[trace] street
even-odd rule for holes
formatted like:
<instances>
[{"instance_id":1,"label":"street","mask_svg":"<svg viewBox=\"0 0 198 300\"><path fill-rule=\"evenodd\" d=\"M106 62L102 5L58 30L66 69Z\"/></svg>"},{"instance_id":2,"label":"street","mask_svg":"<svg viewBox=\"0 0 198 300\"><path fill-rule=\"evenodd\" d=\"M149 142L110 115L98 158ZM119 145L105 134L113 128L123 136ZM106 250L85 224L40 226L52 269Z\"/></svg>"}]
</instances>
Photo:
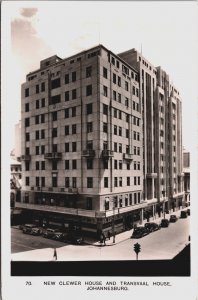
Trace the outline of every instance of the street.
<instances>
[{"instance_id":1,"label":"street","mask_svg":"<svg viewBox=\"0 0 198 300\"><path fill-rule=\"evenodd\" d=\"M38 236L25 235L20 230L12 228L12 253L16 254L12 255L13 260L42 260L43 258L46 260L51 260L53 256L54 247L57 251L57 260L60 261L107 260L136 260L136 255L134 251L134 244L138 242L141 246L141 251L139 254L139 260L156 260L171 259L181 251L188 242L189 232L189 224L190 218L185 219L180 219L175 223L170 223L169 228L163 228L139 239L132 239L130 238L132 230L124 233L127 239L114 245L101 246L97 245L84 245L78 246L72 245L68 245L64 243L51 240ZM118 240L118 236L116 236L117 242ZM15 253L20 251L21 253Z\"/></svg>"}]
</instances>

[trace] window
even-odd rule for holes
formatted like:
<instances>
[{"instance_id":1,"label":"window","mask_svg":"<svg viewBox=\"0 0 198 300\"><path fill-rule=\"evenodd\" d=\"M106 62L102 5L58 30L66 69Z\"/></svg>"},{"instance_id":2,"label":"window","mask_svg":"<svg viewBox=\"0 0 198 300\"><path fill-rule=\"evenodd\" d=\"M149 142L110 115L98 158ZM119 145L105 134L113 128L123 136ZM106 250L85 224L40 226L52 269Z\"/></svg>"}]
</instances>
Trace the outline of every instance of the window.
<instances>
[{"instance_id":1,"label":"window","mask_svg":"<svg viewBox=\"0 0 198 300\"><path fill-rule=\"evenodd\" d=\"M41 101L41 106L44 107L45 107L45 98L42 98Z\"/></svg>"},{"instance_id":2,"label":"window","mask_svg":"<svg viewBox=\"0 0 198 300\"><path fill-rule=\"evenodd\" d=\"M57 111L53 112L52 113L52 121L57 121Z\"/></svg>"},{"instance_id":3,"label":"window","mask_svg":"<svg viewBox=\"0 0 198 300\"><path fill-rule=\"evenodd\" d=\"M72 160L72 167L73 171L75 169L77 169L77 160Z\"/></svg>"},{"instance_id":4,"label":"window","mask_svg":"<svg viewBox=\"0 0 198 300\"><path fill-rule=\"evenodd\" d=\"M39 92L39 85L36 85L36 94L40 93Z\"/></svg>"},{"instance_id":5,"label":"window","mask_svg":"<svg viewBox=\"0 0 198 300\"><path fill-rule=\"evenodd\" d=\"M103 132L107 133L108 131L108 124L105 122L103 122Z\"/></svg>"},{"instance_id":6,"label":"window","mask_svg":"<svg viewBox=\"0 0 198 300\"><path fill-rule=\"evenodd\" d=\"M106 98L108 95L108 90L106 86L103 86L103 94Z\"/></svg>"},{"instance_id":7,"label":"window","mask_svg":"<svg viewBox=\"0 0 198 300\"><path fill-rule=\"evenodd\" d=\"M119 61L116 61L116 66L119 70Z\"/></svg>"},{"instance_id":8,"label":"window","mask_svg":"<svg viewBox=\"0 0 198 300\"><path fill-rule=\"evenodd\" d=\"M104 177L104 187L107 188L108 188L108 177Z\"/></svg>"},{"instance_id":9,"label":"window","mask_svg":"<svg viewBox=\"0 0 198 300\"><path fill-rule=\"evenodd\" d=\"M55 103L60 103L61 101L61 95L56 95L51 97L50 105L57 104Z\"/></svg>"},{"instance_id":10,"label":"window","mask_svg":"<svg viewBox=\"0 0 198 300\"><path fill-rule=\"evenodd\" d=\"M117 165L117 160L114 160L114 169L117 169L118 163Z\"/></svg>"},{"instance_id":11,"label":"window","mask_svg":"<svg viewBox=\"0 0 198 300\"><path fill-rule=\"evenodd\" d=\"M41 131L41 139L45 139L45 130L43 128Z\"/></svg>"},{"instance_id":12,"label":"window","mask_svg":"<svg viewBox=\"0 0 198 300\"><path fill-rule=\"evenodd\" d=\"M28 171L30 170L30 165L29 161L25 161L25 170Z\"/></svg>"},{"instance_id":13,"label":"window","mask_svg":"<svg viewBox=\"0 0 198 300\"><path fill-rule=\"evenodd\" d=\"M93 141L87 141L87 148L88 150L92 150L93 148Z\"/></svg>"},{"instance_id":14,"label":"window","mask_svg":"<svg viewBox=\"0 0 198 300\"><path fill-rule=\"evenodd\" d=\"M93 178L91 177L87 177L87 188L93 188Z\"/></svg>"},{"instance_id":15,"label":"window","mask_svg":"<svg viewBox=\"0 0 198 300\"><path fill-rule=\"evenodd\" d=\"M35 104L36 102L36 109L39 109L40 105L39 107L39 100L36 100Z\"/></svg>"},{"instance_id":16,"label":"window","mask_svg":"<svg viewBox=\"0 0 198 300\"><path fill-rule=\"evenodd\" d=\"M107 70L104 66L103 69L103 77L107 79Z\"/></svg>"},{"instance_id":17,"label":"window","mask_svg":"<svg viewBox=\"0 0 198 300\"><path fill-rule=\"evenodd\" d=\"M35 165L36 170L39 170L39 161L37 161L36 160Z\"/></svg>"},{"instance_id":18,"label":"window","mask_svg":"<svg viewBox=\"0 0 198 300\"><path fill-rule=\"evenodd\" d=\"M119 169L122 169L122 162L123 161L119 160Z\"/></svg>"},{"instance_id":19,"label":"window","mask_svg":"<svg viewBox=\"0 0 198 300\"><path fill-rule=\"evenodd\" d=\"M51 81L51 89L54 89L60 87L60 78L58 78Z\"/></svg>"},{"instance_id":20,"label":"window","mask_svg":"<svg viewBox=\"0 0 198 300\"><path fill-rule=\"evenodd\" d=\"M87 87L86 85L86 96L88 96L92 95L92 85L88 85Z\"/></svg>"},{"instance_id":21,"label":"window","mask_svg":"<svg viewBox=\"0 0 198 300\"><path fill-rule=\"evenodd\" d=\"M52 138L58 137L57 136L57 128L53 128L52 131Z\"/></svg>"},{"instance_id":22,"label":"window","mask_svg":"<svg viewBox=\"0 0 198 300\"><path fill-rule=\"evenodd\" d=\"M103 104L103 114L108 115L108 105Z\"/></svg>"},{"instance_id":23,"label":"window","mask_svg":"<svg viewBox=\"0 0 198 300\"><path fill-rule=\"evenodd\" d=\"M119 143L119 153L122 153L122 145L123 144Z\"/></svg>"},{"instance_id":24,"label":"window","mask_svg":"<svg viewBox=\"0 0 198 300\"><path fill-rule=\"evenodd\" d=\"M76 89L73 89L72 92L72 100L76 99L77 96Z\"/></svg>"},{"instance_id":25,"label":"window","mask_svg":"<svg viewBox=\"0 0 198 300\"><path fill-rule=\"evenodd\" d=\"M72 82L75 82L76 80L76 72L72 72Z\"/></svg>"},{"instance_id":26,"label":"window","mask_svg":"<svg viewBox=\"0 0 198 300\"><path fill-rule=\"evenodd\" d=\"M52 152L57 152L58 150L57 144L52 144Z\"/></svg>"},{"instance_id":27,"label":"window","mask_svg":"<svg viewBox=\"0 0 198 300\"><path fill-rule=\"evenodd\" d=\"M69 74L65 74L65 84L68 84L69 82Z\"/></svg>"},{"instance_id":28,"label":"window","mask_svg":"<svg viewBox=\"0 0 198 300\"><path fill-rule=\"evenodd\" d=\"M29 103L25 103L25 112L29 112Z\"/></svg>"},{"instance_id":29,"label":"window","mask_svg":"<svg viewBox=\"0 0 198 300\"><path fill-rule=\"evenodd\" d=\"M65 143L65 152L69 152L69 143Z\"/></svg>"},{"instance_id":30,"label":"window","mask_svg":"<svg viewBox=\"0 0 198 300\"><path fill-rule=\"evenodd\" d=\"M122 129L123 128L119 127L119 136L122 136Z\"/></svg>"},{"instance_id":31,"label":"window","mask_svg":"<svg viewBox=\"0 0 198 300\"><path fill-rule=\"evenodd\" d=\"M86 206L87 211L88 210L92 210L92 198L91 197L87 197Z\"/></svg>"},{"instance_id":32,"label":"window","mask_svg":"<svg viewBox=\"0 0 198 300\"><path fill-rule=\"evenodd\" d=\"M77 182L76 177L73 177L72 180L72 187L75 188L77 187Z\"/></svg>"},{"instance_id":33,"label":"window","mask_svg":"<svg viewBox=\"0 0 198 300\"><path fill-rule=\"evenodd\" d=\"M138 184L137 183L137 177L135 175L134 180L134 185Z\"/></svg>"},{"instance_id":34,"label":"window","mask_svg":"<svg viewBox=\"0 0 198 300\"><path fill-rule=\"evenodd\" d=\"M122 187L122 177L119 177L119 186Z\"/></svg>"},{"instance_id":35,"label":"window","mask_svg":"<svg viewBox=\"0 0 198 300\"><path fill-rule=\"evenodd\" d=\"M65 118L69 118L69 108L66 108L65 111Z\"/></svg>"},{"instance_id":36,"label":"window","mask_svg":"<svg viewBox=\"0 0 198 300\"><path fill-rule=\"evenodd\" d=\"M65 160L65 170L69 170L69 160Z\"/></svg>"},{"instance_id":37,"label":"window","mask_svg":"<svg viewBox=\"0 0 198 300\"><path fill-rule=\"evenodd\" d=\"M91 122L87 122L87 133L89 133L93 131L93 123Z\"/></svg>"},{"instance_id":38,"label":"window","mask_svg":"<svg viewBox=\"0 0 198 300\"><path fill-rule=\"evenodd\" d=\"M121 103L121 95L122 94L118 93L118 102Z\"/></svg>"},{"instance_id":39,"label":"window","mask_svg":"<svg viewBox=\"0 0 198 300\"><path fill-rule=\"evenodd\" d=\"M42 82L41 85L41 92L44 92L45 90L45 82Z\"/></svg>"},{"instance_id":40,"label":"window","mask_svg":"<svg viewBox=\"0 0 198 300\"><path fill-rule=\"evenodd\" d=\"M128 83L129 82L125 81L125 90L128 91Z\"/></svg>"},{"instance_id":41,"label":"window","mask_svg":"<svg viewBox=\"0 0 198 300\"><path fill-rule=\"evenodd\" d=\"M35 139L38 140L40 135L39 132L39 131L38 129L35 133Z\"/></svg>"},{"instance_id":42,"label":"window","mask_svg":"<svg viewBox=\"0 0 198 300\"><path fill-rule=\"evenodd\" d=\"M115 64L115 58L113 57L111 57L111 61L114 66Z\"/></svg>"},{"instance_id":43,"label":"window","mask_svg":"<svg viewBox=\"0 0 198 300\"><path fill-rule=\"evenodd\" d=\"M119 109L119 118L121 121L122 117L122 113Z\"/></svg>"},{"instance_id":44,"label":"window","mask_svg":"<svg viewBox=\"0 0 198 300\"><path fill-rule=\"evenodd\" d=\"M65 187L68 188L70 187L70 177L65 177Z\"/></svg>"},{"instance_id":45,"label":"window","mask_svg":"<svg viewBox=\"0 0 198 300\"><path fill-rule=\"evenodd\" d=\"M126 129L126 138L129 138L129 129Z\"/></svg>"},{"instance_id":46,"label":"window","mask_svg":"<svg viewBox=\"0 0 198 300\"><path fill-rule=\"evenodd\" d=\"M139 91L136 87L136 95L138 98L139 94Z\"/></svg>"},{"instance_id":47,"label":"window","mask_svg":"<svg viewBox=\"0 0 198 300\"><path fill-rule=\"evenodd\" d=\"M39 124L39 115L36 115L35 118L35 124Z\"/></svg>"},{"instance_id":48,"label":"window","mask_svg":"<svg viewBox=\"0 0 198 300\"><path fill-rule=\"evenodd\" d=\"M30 141L30 133L28 131L25 135L25 138L26 142Z\"/></svg>"},{"instance_id":49,"label":"window","mask_svg":"<svg viewBox=\"0 0 198 300\"><path fill-rule=\"evenodd\" d=\"M26 88L25 91L25 97L29 97L29 88Z\"/></svg>"},{"instance_id":50,"label":"window","mask_svg":"<svg viewBox=\"0 0 198 300\"><path fill-rule=\"evenodd\" d=\"M30 183L29 178L30 177L25 177L25 185L28 186L29 186L29 181Z\"/></svg>"},{"instance_id":51,"label":"window","mask_svg":"<svg viewBox=\"0 0 198 300\"><path fill-rule=\"evenodd\" d=\"M113 91L113 100L117 101L116 100L117 98L116 94L116 91Z\"/></svg>"},{"instance_id":52,"label":"window","mask_svg":"<svg viewBox=\"0 0 198 300\"><path fill-rule=\"evenodd\" d=\"M39 179L41 178L37 177L36 178L35 177L36 181L35 185L38 187L40 186L40 180Z\"/></svg>"},{"instance_id":53,"label":"window","mask_svg":"<svg viewBox=\"0 0 198 300\"><path fill-rule=\"evenodd\" d=\"M72 134L76 134L76 124L72 124Z\"/></svg>"},{"instance_id":54,"label":"window","mask_svg":"<svg viewBox=\"0 0 198 300\"><path fill-rule=\"evenodd\" d=\"M92 103L90 103L86 105L87 114L92 114Z\"/></svg>"},{"instance_id":55,"label":"window","mask_svg":"<svg viewBox=\"0 0 198 300\"><path fill-rule=\"evenodd\" d=\"M25 118L25 127L29 127L30 125L30 119L29 118Z\"/></svg>"},{"instance_id":56,"label":"window","mask_svg":"<svg viewBox=\"0 0 198 300\"><path fill-rule=\"evenodd\" d=\"M129 100L126 96L125 101L125 106L128 107L129 107Z\"/></svg>"},{"instance_id":57,"label":"window","mask_svg":"<svg viewBox=\"0 0 198 300\"><path fill-rule=\"evenodd\" d=\"M113 73L113 83L116 84L116 74Z\"/></svg>"},{"instance_id":58,"label":"window","mask_svg":"<svg viewBox=\"0 0 198 300\"><path fill-rule=\"evenodd\" d=\"M65 101L69 101L69 91L66 91L65 94Z\"/></svg>"},{"instance_id":59,"label":"window","mask_svg":"<svg viewBox=\"0 0 198 300\"><path fill-rule=\"evenodd\" d=\"M72 142L72 152L76 152L77 150L77 143L76 142Z\"/></svg>"},{"instance_id":60,"label":"window","mask_svg":"<svg viewBox=\"0 0 198 300\"><path fill-rule=\"evenodd\" d=\"M103 163L103 165L104 169L108 169L108 160L104 160Z\"/></svg>"},{"instance_id":61,"label":"window","mask_svg":"<svg viewBox=\"0 0 198 300\"><path fill-rule=\"evenodd\" d=\"M75 117L76 115L76 107L72 107L72 117Z\"/></svg>"},{"instance_id":62,"label":"window","mask_svg":"<svg viewBox=\"0 0 198 300\"><path fill-rule=\"evenodd\" d=\"M121 77L118 76L118 86L121 87Z\"/></svg>"},{"instance_id":63,"label":"window","mask_svg":"<svg viewBox=\"0 0 198 300\"><path fill-rule=\"evenodd\" d=\"M137 147L137 155L140 155L140 147Z\"/></svg>"},{"instance_id":64,"label":"window","mask_svg":"<svg viewBox=\"0 0 198 300\"><path fill-rule=\"evenodd\" d=\"M107 150L108 148L108 143L109 142L105 141L103 143L103 150Z\"/></svg>"},{"instance_id":65,"label":"window","mask_svg":"<svg viewBox=\"0 0 198 300\"><path fill-rule=\"evenodd\" d=\"M45 161L41 161L41 170L45 170Z\"/></svg>"},{"instance_id":66,"label":"window","mask_svg":"<svg viewBox=\"0 0 198 300\"><path fill-rule=\"evenodd\" d=\"M87 169L93 169L93 159L87 159Z\"/></svg>"},{"instance_id":67,"label":"window","mask_svg":"<svg viewBox=\"0 0 198 300\"><path fill-rule=\"evenodd\" d=\"M27 147L25 149L25 154L28 155L30 154L30 149L31 148Z\"/></svg>"},{"instance_id":68,"label":"window","mask_svg":"<svg viewBox=\"0 0 198 300\"><path fill-rule=\"evenodd\" d=\"M86 78L87 78L91 77L92 73L92 67L90 66L86 68Z\"/></svg>"},{"instance_id":69,"label":"window","mask_svg":"<svg viewBox=\"0 0 198 300\"><path fill-rule=\"evenodd\" d=\"M117 187L118 185L118 178L116 177L114 177L114 187Z\"/></svg>"},{"instance_id":70,"label":"window","mask_svg":"<svg viewBox=\"0 0 198 300\"><path fill-rule=\"evenodd\" d=\"M52 162L52 170L57 170L57 162L58 161L54 160Z\"/></svg>"},{"instance_id":71,"label":"window","mask_svg":"<svg viewBox=\"0 0 198 300\"><path fill-rule=\"evenodd\" d=\"M36 146L35 149L36 155L39 155L39 146Z\"/></svg>"},{"instance_id":72,"label":"window","mask_svg":"<svg viewBox=\"0 0 198 300\"><path fill-rule=\"evenodd\" d=\"M117 110L118 109L114 108L114 118L117 118Z\"/></svg>"},{"instance_id":73,"label":"window","mask_svg":"<svg viewBox=\"0 0 198 300\"><path fill-rule=\"evenodd\" d=\"M134 85L132 91L133 89L133 95L135 95L135 88Z\"/></svg>"},{"instance_id":74,"label":"window","mask_svg":"<svg viewBox=\"0 0 198 300\"><path fill-rule=\"evenodd\" d=\"M66 125L65 128L65 135L69 135L69 125Z\"/></svg>"},{"instance_id":75,"label":"window","mask_svg":"<svg viewBox=\"0 0 198 300\"><path fill-rule=\"evenodd\" d=\"M117 125L114 125L114 135L117 135Z\"/></svg>"},{"instance_id":76,"label":"window","mask_svg":"<svg viewBox=\"0 0 198 300\"><path fill-rule=\"evenodd\" d=\"M126 166L128 171L129 169L130 171L130 161L127 161Z\"/></svg>"},{"instance_id":77,"label":"window","mask_svg":"<svg viewBox=\"0 0 198 300\"><path fill-rule=\"evenodd\" d=\"M126 114L126 122L129 123L129 114Z\"/></svg>"},{"instance_id":78,"label":"window","mask_svg":"<svg viewBox=\"0 0 198 300\"><path fill-rule=\"evenodd\" d=\"M45 123L45 114L41 114L41 123Z\"/></svg>"},{"instance_id":79,"label":"window","mask_svg":"<svg viewBox=\"0 0 198 300\"><path fill-rule=\"evenodd\" d=\"M138 175L138 185L140 185L140 177Z\"/></svg>"},{"instance_id":80,"label":"window","mask_svg":"<svg viewBox=\"0 0 198 300\"><path fill-rule=\"evenodd\" d=\"M117 143L114 142L114 152L117 152Z\"/></svg>"},{"instance_id":81,"label":"window","mask_svg":"<svg viewBox=\"0 0 198 300\"><path fill-rule=\"evenodd\" d=\"M44 187L45 187L45 177L41 177L41 186Z\"/></svg>"},{"instance_id":82,"label":"window","mask_svg":"<svg viewBox=\"0 0 198 300\"><path fill-rule=\"evenodd\" d=\"M52 175L52 187L57 187L57 175L58 174L54 173Z\"/></svg>"},{"instance_id":83,"label":"window","mask_svg":"<svg viewBox=\"0 0 198 300\"><path fill-rule=\"evenodd\" d=\"M127 177L127 186L130 186L130 177Z\"/></svg>"}]
</instances>

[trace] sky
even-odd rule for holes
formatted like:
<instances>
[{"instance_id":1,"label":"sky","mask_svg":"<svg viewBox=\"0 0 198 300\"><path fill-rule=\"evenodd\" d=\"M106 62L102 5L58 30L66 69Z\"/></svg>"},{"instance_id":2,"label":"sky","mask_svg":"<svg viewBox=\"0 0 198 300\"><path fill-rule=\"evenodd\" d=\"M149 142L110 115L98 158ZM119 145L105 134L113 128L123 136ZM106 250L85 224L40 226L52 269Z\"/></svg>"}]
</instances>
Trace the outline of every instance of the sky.
<instances>
[{"instance_id":1,"label":"sky","mask_svg":"<svg viewBox=\"0 0 198 300\"><path fill-rule=\"evenodd\" d=\"M95 45L102 44L116 54L134 48L141 52L155 66L161 66L170 76L173 83L178 89L182 98L183 112L183 145L190 150L193 140L193 134L197 135L197 122L197 87L198 77L196 68L198 64L197 6L196 2L174 1L161 2L109 1L96 2L90 1L73 2L65 1L10 1L5 1L2 5L2 32L3 50L3 64L2 71L10 85L4 84L2 101L3 105L3 118L7 124L7 109L9 113L9 123L8 127L10 138L10 148L14 148L14 126L20 119L20 101L21 85L25 80L26 74L39 68L40 60L56 54L63 59Z\"/></svg>"}]
</instances>

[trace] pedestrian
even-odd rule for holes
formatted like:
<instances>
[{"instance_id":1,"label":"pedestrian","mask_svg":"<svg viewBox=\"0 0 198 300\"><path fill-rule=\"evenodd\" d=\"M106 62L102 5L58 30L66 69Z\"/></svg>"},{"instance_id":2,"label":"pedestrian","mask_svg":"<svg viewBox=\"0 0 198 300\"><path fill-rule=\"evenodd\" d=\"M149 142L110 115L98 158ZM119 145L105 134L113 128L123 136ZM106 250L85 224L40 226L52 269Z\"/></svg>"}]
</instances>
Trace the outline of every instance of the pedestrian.
<instances>
[{"instance_id":1,"label":"pedestrian","mask_svg":"<svg viewBox=\"0 0 198 300\"><path fill-rule=\"evenodd\" d=\"M55 261L57 261L57 253L56 248L54 248L54 252L53 259Z\"/></svg>"},{"instance_id":2,"label":"pedestrian","mask_svg":"<svg viewBox=\"0 0 198 300\"><path fill-rule=\"evenodd\" d=\"M106 237L104 233L102 234L103 238L103 242L105 246L106 244Z\"/></svg>"},{"instance_id":3,"label":"pedestrian","mask_svg":"<svg viewBox=\"0 0 198 300\"><path fill-rule=\"evenodd\" d=\"M109 230L107 233L107 234L109 241L111 236L110 232Z\"/></svg>"}]
</instances>

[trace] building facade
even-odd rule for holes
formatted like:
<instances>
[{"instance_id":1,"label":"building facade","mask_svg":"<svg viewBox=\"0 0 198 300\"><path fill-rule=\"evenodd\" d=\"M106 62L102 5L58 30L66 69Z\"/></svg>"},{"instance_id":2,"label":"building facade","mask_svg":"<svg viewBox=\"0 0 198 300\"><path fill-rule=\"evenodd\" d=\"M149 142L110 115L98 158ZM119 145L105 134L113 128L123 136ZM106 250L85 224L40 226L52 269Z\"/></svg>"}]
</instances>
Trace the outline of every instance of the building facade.
<instances>
[{"instance_id":1,"label":"building facade","mask_svg":"<svg viewBox=\"0 0 198 300\"><path fill-rule=\"evenodd\" d=\"M23 177L22 202L17 204L36 219L40 224L47 223L55 223L67 227L73 224L88 232L95 232L101 229L110 230L114 221L116 232L132 226L133 222L143 218L143 208L147 205L143 199L142 122L139 97L139 83L138 72L104 46L101 45L63 60L56 56L41 61L40 69L27 75L26 81L22 86L22 136L22 158Z\"/></svg>"},{"instance_id":2,"label":"building facade","mask_svg":"<svg viewBox=\"0 0 198 300\"><path fill-rule=\"evenodd\" d=\"M189 206L190 204L190 152L184 149L183 150L183 165L184 181L184 191L185 193L184 206Z\"/></svg>"},{"instance_id":3,"label":"building facade","mask_svg":"<svg viewBox=\"0 0 198 300\"><path fill-rule=\"evenodd\" d=\"M181 114L182 108L180 94L170 81L169 76L161 67L155 67L138 52L134 48L118 55L133 67L137 69L139 73L140 82L140 98L142 117L143 145L143 171L144 193L144 198L147 202L151 212L156 212L160 215L163 212L177 209L182 206L184 195L183 173L182 166L182 125Z\"/></svg>"}]
</instances>

